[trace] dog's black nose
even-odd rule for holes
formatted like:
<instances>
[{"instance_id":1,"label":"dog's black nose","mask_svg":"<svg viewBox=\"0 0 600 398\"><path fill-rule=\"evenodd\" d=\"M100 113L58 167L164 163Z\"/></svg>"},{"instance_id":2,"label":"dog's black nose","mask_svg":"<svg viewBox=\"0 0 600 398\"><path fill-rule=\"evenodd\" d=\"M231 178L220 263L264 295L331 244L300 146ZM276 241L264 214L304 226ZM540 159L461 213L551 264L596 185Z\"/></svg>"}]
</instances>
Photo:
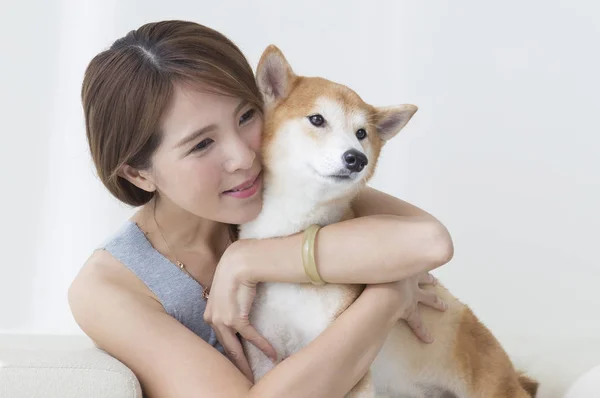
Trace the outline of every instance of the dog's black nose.
<instances>
[{"instance_id":1,"label":"dog's black nose","mask_svg":"<svg viewBox=\"0 0 600 398\"><path fill-rule=\"evenodd\" d=\"M345 152L342 157L345 165L347 169L353 172L361 172L368 163L368 158L362 153L356 150L352 149Z\"/></svg>"}]
</instances>

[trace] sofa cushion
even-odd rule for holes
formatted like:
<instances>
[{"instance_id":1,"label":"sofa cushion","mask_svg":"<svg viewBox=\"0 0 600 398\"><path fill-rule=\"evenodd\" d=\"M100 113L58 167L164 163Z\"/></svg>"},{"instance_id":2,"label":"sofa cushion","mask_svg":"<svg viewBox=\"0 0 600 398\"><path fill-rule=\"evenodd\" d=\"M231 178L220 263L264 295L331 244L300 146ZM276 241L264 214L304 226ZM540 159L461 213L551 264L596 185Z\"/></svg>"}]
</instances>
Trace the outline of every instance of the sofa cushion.
<instances>
[{"instance_id":1,"label":"sofa cushion","mask_svg":"<svg viewBox=\"0 0 600 398\"><path fill-rule=\"evenodd\" d=\"M83 398L142 398L140 385L133 372L120 362L103 351L95 347L87 337L81 336L0 335L0 397L23 398Z\"/></svg>"}]
</instances>

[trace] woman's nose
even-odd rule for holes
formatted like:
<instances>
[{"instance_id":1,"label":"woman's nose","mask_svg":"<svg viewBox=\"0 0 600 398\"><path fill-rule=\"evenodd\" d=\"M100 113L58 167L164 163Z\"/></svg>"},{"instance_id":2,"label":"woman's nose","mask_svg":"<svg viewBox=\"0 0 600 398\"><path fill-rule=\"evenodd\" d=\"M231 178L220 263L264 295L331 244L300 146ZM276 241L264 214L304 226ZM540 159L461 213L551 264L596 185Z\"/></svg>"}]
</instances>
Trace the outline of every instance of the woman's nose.
<instances>
[{"instance_id":1,"label":"woman's nose","mask_svg":"<svg viewBox=\"0 0 600 398\"><path fill-rule=\"evenodd\" d=\"M226 149L226 153L227 157L225 163L225 168L227 172L232 173L238 170L250 169L254 163L256 155L255 151L245 142L237 136L233 139L232 139Z\"/></svg>"}]
</instances>

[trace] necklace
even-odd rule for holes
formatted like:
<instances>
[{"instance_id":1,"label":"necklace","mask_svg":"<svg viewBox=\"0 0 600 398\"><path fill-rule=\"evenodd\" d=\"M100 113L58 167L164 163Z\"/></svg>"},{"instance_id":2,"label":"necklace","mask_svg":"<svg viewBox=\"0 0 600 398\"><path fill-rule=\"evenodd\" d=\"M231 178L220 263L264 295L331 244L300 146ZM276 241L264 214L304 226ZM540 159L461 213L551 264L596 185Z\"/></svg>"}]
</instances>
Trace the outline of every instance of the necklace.
<instances>
[{"instance_id":1,"label":"necklace","mask_svg":"<svg viewBox=\"0 0 600 398\"><path fill-rule=\"evenodd\" d=\"M209 298L210 288L202 286L198 280L196 280L186 268L182 262L178 260L175 254L171 249L166 239L163 234L161 229L156 219L156 199L154 199L153 219L162 238L170 253L175 260L175 264L184 272L194 280L201 286L202 290L202 298L206 300Z\"/></svg>"}]
</instances>

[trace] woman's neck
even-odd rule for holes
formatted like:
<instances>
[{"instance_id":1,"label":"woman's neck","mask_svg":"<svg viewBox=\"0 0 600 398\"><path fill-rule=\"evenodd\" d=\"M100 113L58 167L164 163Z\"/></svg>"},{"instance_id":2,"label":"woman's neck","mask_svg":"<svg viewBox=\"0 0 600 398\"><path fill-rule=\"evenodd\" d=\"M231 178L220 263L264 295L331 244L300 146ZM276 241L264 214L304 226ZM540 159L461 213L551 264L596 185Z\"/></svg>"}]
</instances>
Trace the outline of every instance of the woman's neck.
<instances>
[{"instance_id":1,"label":"woman's neck","mask_svg":"<svg viewBox=\"0 0 600 398\"><path fill-rule=\"evenodd\" d=\"M219 222L202 218L188 212L165 198L156 197L148 203L133 217L135 221L142 225L147 235L151 235L154 241L158 240L158 246L167 249L168 254L178 258L186 253L192 253L205 255L210 254L215 258L220 258L228 243L228 226Z\"/></svg>"}]
</instances>

